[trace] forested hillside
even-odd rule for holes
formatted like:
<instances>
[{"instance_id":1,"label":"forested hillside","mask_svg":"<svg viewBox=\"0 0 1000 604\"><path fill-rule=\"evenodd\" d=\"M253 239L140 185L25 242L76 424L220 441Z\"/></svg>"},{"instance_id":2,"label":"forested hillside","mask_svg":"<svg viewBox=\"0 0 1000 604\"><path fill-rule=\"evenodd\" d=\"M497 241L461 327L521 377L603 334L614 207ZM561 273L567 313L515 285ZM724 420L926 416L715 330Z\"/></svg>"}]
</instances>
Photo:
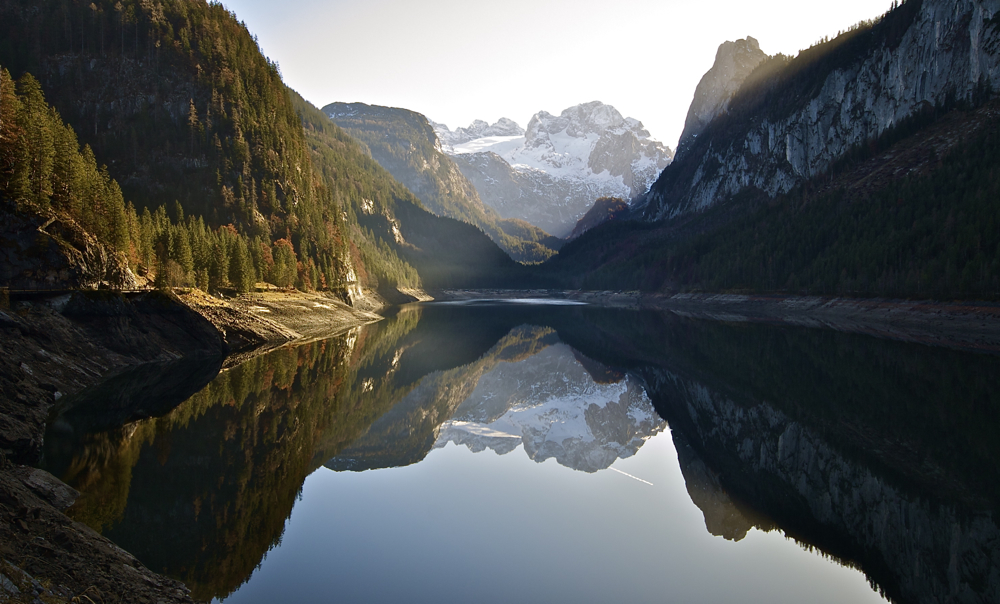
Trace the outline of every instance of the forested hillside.
<instances>
[{"instance_id":1,"label":"forested hillside","mask_svg":"<svg viewBox=\"0 0 1000 604\"><path fill-rule=\"evenodd\" d=\"M98 233L111 248L127 254L135 270L165 285L195 285L209 289L226 286L245 291L256 279L308 289L328 289L350 297L361 286L382 290L446 283L464 285L463 278L491 276L510 263L480 231L424 218L418 201L332 123L312 127L308 143L301 118L303 103L284 86L277 65L267 59L243 24L222 5L198 0L65 2L29 0L0 0L0 63L17 78L32 73L50 103L83 145L84 162L107 166L104 181L120 183L123 218L80 224L115 231L110 236ZM420 227L405 224L391 209L401 202ZM401 237L403 233L430 243L420 250ZM463 241L482 253L462 255ZM419 268L425 268L432 281L423 279ZM363 210L379 205L378 215ZM488 258L486 267L475 263Z\"/></svg>"},{"instance_id":2,"label":"forested hillside","mask_svg":"<svg viewBox=\"0 0 1000 604\"><path fill-rule=\"evenodd\" d=\"M154 216L168 216L184 230L228 230L220 236L241 254L243 241L260 263L269 264L275 255L286 266L274 280L286 285L346 291L350 269L342 220L329 194L314 181L304 136L275 64L267 60L243 25L221 5L179 0L78 3L3 0L0 4L0 61L17 77L27 72L37 77L50 102L120 185L125 199ZM171 245L174 260L182 268L174 284L191 284L212 274L210 267L192 265L182 244ZM260 266L257 277L268 277Z\"/></svg>"},{"instance_id":3,"label":"forested hillside","mask_svg":"<svg viewBox=\"0 0 1000 604\"><path fill-rule=\"evenodd\" d=\"M362 261L358 267L359 274L374 273L376 279L398 280L402 284L411 284L416 275L427 288L458 287L495 287L513 284L521 277L525 269L513 261L476 226L451 218L435 216L425 209L418 198L375 160L367 147L350 136L321 111L293 92L292 98L303 124L318 176L334 190L344 209L351 228L351 244L357 247L357 255Z\"/></svg>"},{"instance_id":4,"label":"forested hillside","mask_svg":"<svg viewBox=\"0 0 1000 604\"><path fill-rule=\"evenodd\" d=\"M59 221L64 227L60 240L70 238L69 233L82 229L111 255L143 277L155 275L157 286L196 286L213 291L225 286L248 292L255 282L266 280L283 287L297 285L308 288L327 288L325 277L310 260L300 267L291 244L286 238L275 242L238 232L232 225L212 229L201 217L185 216L179 204L173 204L171 217L163 205L151 213L147 207L139 213L131 202L125 203L118 183L109 176L106 165L98 166L92 149L86 145L81 149L76 134L47 103L37 81L27 73L15 84L6 70L0 68L0 196L12 201L20 214L38 215L47 224ZM125 287L143 284L121 274L108 285Z\"/></svg>"}]
</instances>

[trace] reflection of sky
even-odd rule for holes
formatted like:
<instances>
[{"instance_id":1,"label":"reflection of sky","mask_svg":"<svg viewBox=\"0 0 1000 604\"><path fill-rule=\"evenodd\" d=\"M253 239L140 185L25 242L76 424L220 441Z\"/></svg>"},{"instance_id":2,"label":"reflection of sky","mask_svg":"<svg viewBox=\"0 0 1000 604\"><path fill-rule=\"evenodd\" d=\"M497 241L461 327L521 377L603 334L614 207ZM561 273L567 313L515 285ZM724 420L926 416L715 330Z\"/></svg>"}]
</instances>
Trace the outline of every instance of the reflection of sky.
<instances>
[{"instance_id":1,"label":"reflection of sky","mask_svg":"<svg viewBox=\"0 0 1000 604\"><path fill-rule=\"evenodd\" d=\"M568 470L552 460L537 464L524 455L478 455L454 444L432 451L421 464L362 473L317 471L307 479L279 547L270 552L248 583L227 602L555 602L792 602L831 603L880 601L862 574L805 551L779 533L754 531L737 544L708 534L701 512L689 499L669 431L652 437L633 457L616 461L613 470L589 474Z\"/></svg>"}]
</instances>

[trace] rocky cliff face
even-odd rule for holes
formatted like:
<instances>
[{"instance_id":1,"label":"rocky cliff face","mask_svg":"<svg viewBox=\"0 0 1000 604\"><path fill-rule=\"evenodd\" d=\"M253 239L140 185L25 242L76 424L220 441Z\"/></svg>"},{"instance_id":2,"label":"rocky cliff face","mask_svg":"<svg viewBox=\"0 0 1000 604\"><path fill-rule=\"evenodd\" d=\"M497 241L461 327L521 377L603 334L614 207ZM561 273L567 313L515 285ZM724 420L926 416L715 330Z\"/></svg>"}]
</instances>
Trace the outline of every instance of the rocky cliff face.
<instances>
[{"instance_id":1,"label":"rocky cliff face","mask_svg":"<svg viewBox=\"0 0 1000 604\"><path fill-rule=\"evenodd\" d=\"M624 117L612 106L596 101L568 108L558 116L542 111L534 115L522 135L485 134L481 137L444 147L475 186L484 202L493 207L505 218L521 218L559 237L567 235L598 197L633 197L644 194L673 156L671 149L654 139L638 120ZM440 125L435 126L441 141L465 139L469 133L464 128L461 138ZM489 128L496 132L499 123Z\"/></svg>"},{"instance_id":2,"label":"rocky cliff face","mask_svg":"<svg viewBox=\"0 0 1000 604\"><path fill-rule=\"evenodd\" d=\"M830 554L859 564L869 577L894 600L910 602L992 602L1000 600L1000 561L995 547L1000 531L991 513L933 500L897 485L874 468L856 462L807 427L764 402L746 400L738 402L722 390L661 368L641 371L649 395L674 432L689 491L704 512L710 532L732 539L740 539L751 523L767 531L774 525L747 517L729 499L735 496L779 522L786 531L822 547Z\"/></svg>"},{"instance_id":3,"label":"rocky cliff face","mask_svg":"<svg viewBox=\"0 0 1000 604\"><path fill-rule=\"evenodd\" d=\"M105 287L131 289L137 287L137 280L128 267L127 260L111 253L71 219L54 215L40 215L18 209L15 203L7 200L0 200L0 215L3 219L0 229L0 286L17 290L90 289Z\"/></svg>"},{"instance_id":4,"label":"rocky cliff face","mask_svg":"<svg viewBox=\"0 0 1000 604\"><path fill-rule=\"evenodd\" d=\"M807 51L789 63L765 101L723 124L716 118L635 206L652 221L701 210L752 187L773 197L824 171L851 149L873 139L925 109L958 101L970 101L1000 80L1000 24L995 17L1000 6L996 0L909 0L870 28L862 28ZM739 100L734 96L731 114Z\"/></svg>"},{"instance_id":5,"label":"rocky cliff face","mask_svg":"<svg viewBox=\"0 0 1000 604\"><path fill-rule=\"evenodd\" d=\"M719 48L713 66L703 77L696 88L694 97L687 115L684 129L678 143L678 153L681 154L691 140L698 136L715 117L725 111L733 94L738 90L748 76L767 56L760 48L757 40L749 36L745 39L724 42Z\"/></svg>"}]
</instances>

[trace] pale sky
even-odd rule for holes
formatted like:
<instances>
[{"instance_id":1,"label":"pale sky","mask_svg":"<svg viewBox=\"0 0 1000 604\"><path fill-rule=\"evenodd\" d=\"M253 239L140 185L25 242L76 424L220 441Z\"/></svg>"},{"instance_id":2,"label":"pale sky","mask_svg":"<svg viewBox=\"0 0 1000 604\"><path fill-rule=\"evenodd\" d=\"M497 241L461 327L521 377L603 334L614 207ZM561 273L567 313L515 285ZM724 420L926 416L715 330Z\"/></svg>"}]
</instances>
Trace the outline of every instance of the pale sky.
<instances>
[{"instance_id":1,"label":"pale sky","mask_svg":"<svg viewBox=\"0 0 1000 604\"><path fill-rule=\"evenodd\" d=\"M492 122L507 116L524 127L533 114L543 109L556 115L569 106L596 100L615 106L623 115L641 120L654 137L675 148L696 84L712 64L720 43L753 35L765 53L793 55L822 38L888 11L892 0L844 0L810 3L792 0L685 2L677 0L486 0L364 0L222 0L257 37L264 53L279 64L286 83L319 108L335 100L408 108L455 129L479 118Z\"/></svg>"}]
</instances>

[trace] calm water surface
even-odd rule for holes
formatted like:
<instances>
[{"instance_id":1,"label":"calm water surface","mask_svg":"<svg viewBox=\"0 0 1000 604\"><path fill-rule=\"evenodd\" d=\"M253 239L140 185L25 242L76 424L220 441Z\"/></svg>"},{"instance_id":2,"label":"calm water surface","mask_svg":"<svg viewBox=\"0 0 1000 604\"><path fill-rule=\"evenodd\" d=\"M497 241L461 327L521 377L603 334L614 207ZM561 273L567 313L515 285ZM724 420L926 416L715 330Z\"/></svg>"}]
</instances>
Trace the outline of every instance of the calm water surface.
<instances>
[{"instance_id":1,"label":"calm water surface","mask_svg":"<svg viewBox=\"0 0 1000 604\"><path fill-rule=\"evenodd\" d=\"M121 377L112 387L69 401L46 435L46 467L83 492L70 513L135 554L150 568L184 580L199 599L229 602L867 602L997 601L1000 594L1000 533L994 520L1000 488L996 357L808 329L689 320L666 314L525 303L406 306L387 320L331 339L276 351L220 372L208 362L148 368Z\"/></svg>"}]
</instances>

